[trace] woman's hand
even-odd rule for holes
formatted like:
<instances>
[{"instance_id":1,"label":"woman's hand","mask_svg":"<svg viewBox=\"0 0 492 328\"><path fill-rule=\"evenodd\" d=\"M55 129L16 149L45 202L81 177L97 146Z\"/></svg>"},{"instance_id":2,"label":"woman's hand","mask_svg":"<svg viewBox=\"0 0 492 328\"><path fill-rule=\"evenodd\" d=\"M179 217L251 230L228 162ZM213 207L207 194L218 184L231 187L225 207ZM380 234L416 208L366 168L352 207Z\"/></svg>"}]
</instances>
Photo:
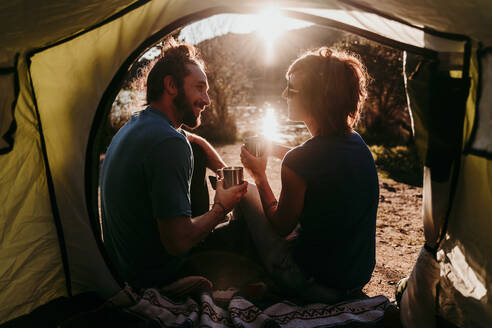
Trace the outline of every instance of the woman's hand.
<instances>
[{"instance_id":1,"label":"woman's hand","mask_svg":"<svg viewBox=\"0 0 492 328\"><path fill-rule=\"evenodd\" d=\"M268 157L264 155L260 157L256 157L249 153L244 144L241 148L240 158L243 165L246 170L250 176L254 179L256 184L262 179L266 178L266 169Z\"/></svg>"}]
</instances>

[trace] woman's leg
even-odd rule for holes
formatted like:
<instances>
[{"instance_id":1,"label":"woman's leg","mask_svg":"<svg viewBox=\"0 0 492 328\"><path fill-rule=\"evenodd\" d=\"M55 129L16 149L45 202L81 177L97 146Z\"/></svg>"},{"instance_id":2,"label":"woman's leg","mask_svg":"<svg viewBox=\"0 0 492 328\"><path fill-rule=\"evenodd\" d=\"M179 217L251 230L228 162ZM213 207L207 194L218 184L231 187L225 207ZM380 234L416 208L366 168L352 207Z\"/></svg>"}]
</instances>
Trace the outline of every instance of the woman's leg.
<instances>
[{"instance_id":1,"label":"woman's leg","mask_svg":"<svg viewBox=\"0 0 492 328\"><path fill-rule=\"evenodd\" d=\"M287 241L283 238L276 234L264 213L258 191L255 185L249 184L247 193L238 206L235 212L235 219L241 220L245 222L258 253L260 259L263 264L269 273L273 273L274 268L278 265L289 252Z\"/></svg>"},{"instance_id":2,"label":"woman's leg","mask_svg":"<svg viewBox=\"0 0 492 328\"><path fill-rule=\"evenodd\" d=\"M237 213L246 223L260 258L266 269L279 284L289 292L299 297L306 302L321 302L331 304L338 302L343 298L343 292L330 288L325 287L315 283L313 279L307 276L294 261L291 255L289 242L285 239L276 234L271 225L263 210L260 197L256 186L250 184L246 195L240 203Z\"/></svg>"}]
</instances>

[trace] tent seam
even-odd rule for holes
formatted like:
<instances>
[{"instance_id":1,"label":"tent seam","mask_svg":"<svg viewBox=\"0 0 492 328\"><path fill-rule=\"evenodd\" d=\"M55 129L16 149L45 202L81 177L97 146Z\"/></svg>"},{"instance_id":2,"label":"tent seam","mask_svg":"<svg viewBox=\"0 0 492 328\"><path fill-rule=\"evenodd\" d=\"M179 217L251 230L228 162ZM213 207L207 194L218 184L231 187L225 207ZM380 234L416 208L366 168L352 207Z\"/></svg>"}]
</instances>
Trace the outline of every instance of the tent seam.
<instances>
[{"instance_id":1,"label":"tent seam","mask_svg":"<svg viewBox=\"0 0 492 328\"><path fill-rule=\"evenodd\" d=\"M84 30L74 34L64 39L60 40L48 45L38 48L34 49L28 53L27 57L31 57L37 53L70 41L82 35L107 24L140 7L151 1L152 0L139 0L111 16L100 22Z\"/></svg>"},{"instance_id":2,"label":"tent seam","mask_svg":"<svg viewBox=\"0 0 492 328\"><path fill-rule=\"evenodd\" d=\"M463 130L464 119L466 114L466 100L465 103L465 108L461 122L461 127L458 131L459 134L458 145L455 156L453 172L451 179L449 199L448 204L449 204L446 213L440 236L436 244L435 250L437 251L440 247L445 238L448 229L450 217L452 212L453 207L455 198L457 193L459 178L461 168L463 151L462 148L464 135ZM465 48L464 61L462 79L469 79L470 81L468 85L468 95L470 92L471 86L471 79L469 76L469 72L471 56L471 42L469 39L466 43Z\"/></svg>"},{"instance_id":3,"label":"tent seam","mask_svg":"<svg viewBox=\"0 0 492 328\"><path fill-rule=\"evenodd\" d=\"M46 145L42 128L42 124L41 120L31 73L31 57L26 57L28 77L31 89L31 93L35 111L38 122L38 130L40 138L41 148L44 165L45 163L46 178L54 222L57 233L64 271L66 284L67 296L72 297L71 279L67 251L62 224L57 203L53 180L49 163Z\"/></svg>"}]
</instances>

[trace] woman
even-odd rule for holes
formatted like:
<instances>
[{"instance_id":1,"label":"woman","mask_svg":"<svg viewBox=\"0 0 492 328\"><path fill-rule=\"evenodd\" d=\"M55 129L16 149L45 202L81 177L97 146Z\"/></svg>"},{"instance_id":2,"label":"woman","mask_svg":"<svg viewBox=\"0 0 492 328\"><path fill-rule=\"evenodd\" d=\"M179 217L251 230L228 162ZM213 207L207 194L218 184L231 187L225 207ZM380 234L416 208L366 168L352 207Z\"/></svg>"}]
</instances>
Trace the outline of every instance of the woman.
<instances>
[{"instance_id":1,"label":"woman","mask_svg":"<svg viewBox=\"0 0 492 328\"><path fill-rule=\"evenodd\" d=\"M281 170L282 187L279 200L275 199L265 173L267 158L252 156L243 145L241 152L242 163L255 182L261 202L262 211L258 202L255 209L254 188L250 188L246 197L247 206L242 207L255 244L266 268L278 282L291 292L309 302L335 303L356 293L370 280L375 263L375 230L379 191L377 172L371 153L361 137L353 129L366 95L367 74L364 67L357 58L344 52L323 48L306 53L293 62L286 74L288 84L282 95L287 101L290 120L304 122L312 136L307 142L293 149L273 144L270 154L283 159ZM292 234L295 238L284 238Z\"/></svg>"}]
</instances>

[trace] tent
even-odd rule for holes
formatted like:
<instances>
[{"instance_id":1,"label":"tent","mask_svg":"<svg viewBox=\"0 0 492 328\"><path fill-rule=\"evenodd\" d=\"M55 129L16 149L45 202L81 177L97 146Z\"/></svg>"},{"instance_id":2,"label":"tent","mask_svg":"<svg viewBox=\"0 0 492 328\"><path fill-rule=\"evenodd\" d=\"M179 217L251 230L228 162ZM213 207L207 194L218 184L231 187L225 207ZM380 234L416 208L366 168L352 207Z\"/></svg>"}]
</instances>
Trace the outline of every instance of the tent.
<instances>
[{"instance_id":1,"label":"tent","mask_svg":"<svg viewBox=\"0 0 492 328\"><path fill-rule=\"evenodd\" d=\"M0 323L16 318L56 298L94 291L103 297L114 295L122 286L107 261L98 232L97 194L98 157L102 126L113 101L122 84L125 73L140 54L161 38L183 25L219 13L254 13L265 5L266 1L212 0L154 0L54 1L44 2L25 0L0 2L0 205ZM407 95L411 110L416 142L425 167L423 220L426 244L415 266L402 302L402 320L408 326L430 326L435 324L435 314L458 326L489 326L492 321L492 307L488 295L492 290L492 169L492 5L488 0L459 1L455 0L414 1L390 0L286 0L277 2L285 15L348 31L405 51L405 76Z\"/></svg>"}]
</instances>

